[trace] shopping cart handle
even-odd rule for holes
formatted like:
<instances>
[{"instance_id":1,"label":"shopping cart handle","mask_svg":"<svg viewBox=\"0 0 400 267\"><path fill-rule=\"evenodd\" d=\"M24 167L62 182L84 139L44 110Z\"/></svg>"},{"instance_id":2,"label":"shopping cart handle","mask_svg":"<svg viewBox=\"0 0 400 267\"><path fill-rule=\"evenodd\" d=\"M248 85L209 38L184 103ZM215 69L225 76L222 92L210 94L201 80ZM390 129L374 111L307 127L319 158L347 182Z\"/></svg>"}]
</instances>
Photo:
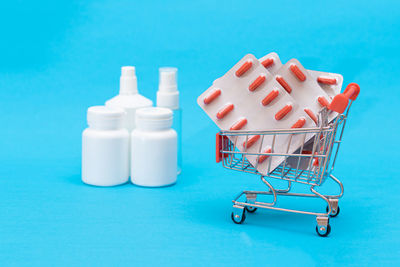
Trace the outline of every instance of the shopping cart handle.
<instances>
[{"instance_id":1,"label":"shopping cart handle","mask_svg":"<svg viewBox=\"0 0 400 267\"><path fill-rule=\"evenodd\" d=\"M358 97L360 91L360 87L358 84L354 83L350 83L346 88L344 92L335 96L330 104L328 108L339 113L344 113L348 105L349 101L349 99L354 100Z\"/></svg>"},{"instance_id":2,"label":"shopping cart handle","mask_svg":"<svg viewBox=\"0 0 400 267\"><path fill-rule=\"evenodd\" d=\"M354 83L350 83L346 88L344 92L344 93L348 98L352 100L356 100L359 94L360 90L360 86L358 84Z\"/></svg>"}]
</instances>

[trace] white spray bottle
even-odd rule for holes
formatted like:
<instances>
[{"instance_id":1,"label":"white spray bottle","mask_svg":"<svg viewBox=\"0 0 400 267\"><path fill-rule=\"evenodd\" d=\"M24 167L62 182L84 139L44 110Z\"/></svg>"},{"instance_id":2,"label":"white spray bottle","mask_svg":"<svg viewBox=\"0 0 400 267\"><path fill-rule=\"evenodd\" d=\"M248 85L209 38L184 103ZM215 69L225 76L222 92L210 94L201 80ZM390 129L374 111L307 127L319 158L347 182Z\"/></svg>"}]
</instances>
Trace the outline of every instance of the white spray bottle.
<instances>
[{"instance_id":1,"label":"white spray bottle","mask_svg":"<svg viewBox=\"0 0 400 267\"><path fill-rule=\"evenodd\" d=\"M182 149L181 140L182 136L181 115L182 112L180 108L179 101L179 92L177 88L177 68L169 67L164 67L159 69L159 89L157 92L157 106L171 109L173 113L173 123L172 127L177 133L178 137L177 141L178 147L178 174L182 173L181 172L182 162Z\"/></svg>"},{"instance_id":2,"label":"white spray bottle","mask_svg":"<svg viewBox=\"0 0 400 267\"><path fill-rule=\"evenodd\" d=\"M126 128L130 133L135 127L135 115L136 111L140 108L146 107L150 107L153 105L152 101L143 96L138 93L137 84L137 80L135 72L135 67L131 66L125 66L121 68L120 87L119 95L116 96L107 101L106 101L105 105L110 107L117 108L121 108L126 111L126 115L127 114L123 123L124 128Z\"/></svg>"}]
</instances>

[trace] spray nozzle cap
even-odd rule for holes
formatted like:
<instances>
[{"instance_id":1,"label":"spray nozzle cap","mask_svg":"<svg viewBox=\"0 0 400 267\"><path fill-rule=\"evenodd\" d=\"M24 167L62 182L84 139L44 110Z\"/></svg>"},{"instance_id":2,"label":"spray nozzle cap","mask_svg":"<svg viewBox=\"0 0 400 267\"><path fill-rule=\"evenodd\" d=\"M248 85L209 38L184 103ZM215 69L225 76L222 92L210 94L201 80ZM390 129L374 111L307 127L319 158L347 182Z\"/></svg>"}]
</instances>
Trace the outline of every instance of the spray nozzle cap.
<instances>
[{"instance_id":1,"label":"spray nozzle cap","mask_svg":"<svg viewBox=\"0 0 400 267\"><path fill-rule=\"evenodd\" d=\"M163 68L159 68L159 89L160 91L173 92L177 91L177 68L171 67L161 67Z\"/></svg>"},{"instance_id":2,"label":"spray nozzle cap","mask_svg":"<svg viewBox=\"0 0 400 267\"><path fill-rule=\"evenodd\" d=\"M169 67L163 67L159 69L159 89L157 93L157 107L164 107L172 109L179 109L179 92L177 89L177 68Z\"/></svg>"},{"instance_id":3,"label":"spray nozzle cap","mask_svg":"<svg viewBox=\"0 0 400 267\"><path fill-rule=\"evenodd\" d=\"M134 66L124 66L121 68L120 87L120 94L135 94L138 92L137 87L137 80Z\"/></svg>"},{"instance_id":4,"label":"spray nozzle cap","mask_svg":"<svg viewBox=\"0 0 400 267\"><path fill-rule=\"evenodd\" d=\"M124 66L122 67L121 68L121 76L127 77L132 76L136 76L135 69L135 67L133 66Z\"/></svg>"}]
</instances>

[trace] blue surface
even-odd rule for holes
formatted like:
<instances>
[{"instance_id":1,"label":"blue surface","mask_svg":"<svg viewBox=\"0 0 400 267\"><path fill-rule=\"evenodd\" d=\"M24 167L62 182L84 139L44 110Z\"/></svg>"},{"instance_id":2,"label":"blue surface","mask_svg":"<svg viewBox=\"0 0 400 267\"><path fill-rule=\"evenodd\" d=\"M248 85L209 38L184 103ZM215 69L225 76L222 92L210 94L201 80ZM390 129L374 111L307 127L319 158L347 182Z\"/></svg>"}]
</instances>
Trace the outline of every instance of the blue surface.
<instances>
[{"instance_id":1,"label":"blue surface","mask_svg":"<svg viewBox=\"0 0 400 267\"><path fill-rule=\"evenodd\" d=\"M400 8L398 1L336 1L318 4L311 1L207 1L158 1L154 2L86 1L68 1L8 1L3 3L0 12L0 120L2 124L0 134L0 265L58 265L135 266L192 265L226 266L261 265L368 265L400 265L400 230L399 217L400 188L398 167L399 135L398 108L400 104L399 82ZM248 52L260 57L272 51L278 52L284 61L296 56L308 69L324 70L343 74L346 83L359 82L362 91L351 112L335 174L345 183L345 196L340 200L341 214L331 222L333 230L328 238L320 238L314 233L315 217L267 211L261 211L249 216L244 225L235 225L230 220L231 200L241 189L264 189L258 177L227 170L214 163L214 139L217 129L195 103L197 96ZM184 112L184 170L175 186L159 189L140 188L129 184L112 188L97 188L84 185L80 179L81 132L86 127L85 112L88 106L100 104L117 93L120 65L136 64L140 92L154 100L158 81L158 66L171 65L179 68L179 82ZM288 199L283 202L296 207L324 208L324 203Z\"/></svg>"}]
</instances>

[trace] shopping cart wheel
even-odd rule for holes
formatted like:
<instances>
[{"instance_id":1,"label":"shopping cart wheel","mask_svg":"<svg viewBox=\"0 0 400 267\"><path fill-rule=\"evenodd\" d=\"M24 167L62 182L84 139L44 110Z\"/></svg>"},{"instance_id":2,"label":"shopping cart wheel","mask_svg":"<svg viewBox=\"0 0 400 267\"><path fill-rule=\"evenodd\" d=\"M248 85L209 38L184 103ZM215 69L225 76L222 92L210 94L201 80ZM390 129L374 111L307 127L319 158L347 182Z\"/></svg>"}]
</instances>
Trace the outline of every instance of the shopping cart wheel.
<instances>
[{"instance_id":1,"label":"shopping cart wheel","mask_svg":"<svg viewBox=\"0 0 400 267\"><path fill-rule=\"evenodd\" d=\"M337 209L332 211L332 214L330 214L330 217L335 217L339 215L340 211L340 207L338 206L337 205ZM326 209L327 213L329 211L329 207L327 205Z\"/></svg>"},{"instance_id":2,"label":"shopping cart wheel","mask_svg":"<svg viewBox=\"0 0 400 267\"><path fill-rule=\"evenodd\" d=\"M320 228L317 224L316 228L316 231L319 236L324 237L328 236L331 231L331 227L328 223L327 227L323 226L320 226Z\"/></svg>"},{"instance_id":3,"label":"shopping cart wheel","mask_svg":"<svg viewBox=\"0 0 400 267\"><path fill-rule=\"evenodd\" d=\"M245 220L246 218L244 209L243 208L243 212L241 216L232 212L231 217L232 221L237 224L242 224Z\"/></svg>"},{"instance_id":4,"label":"shopping cart wheel","mask_svg":"<svg viewBox=\"0 0 400 267\"><path fill-rule=\"evenodd\" d=\"M258 209L256 207L246 206L245 208L248 212L253 213Z\"/></svg>"}]
</instances>

